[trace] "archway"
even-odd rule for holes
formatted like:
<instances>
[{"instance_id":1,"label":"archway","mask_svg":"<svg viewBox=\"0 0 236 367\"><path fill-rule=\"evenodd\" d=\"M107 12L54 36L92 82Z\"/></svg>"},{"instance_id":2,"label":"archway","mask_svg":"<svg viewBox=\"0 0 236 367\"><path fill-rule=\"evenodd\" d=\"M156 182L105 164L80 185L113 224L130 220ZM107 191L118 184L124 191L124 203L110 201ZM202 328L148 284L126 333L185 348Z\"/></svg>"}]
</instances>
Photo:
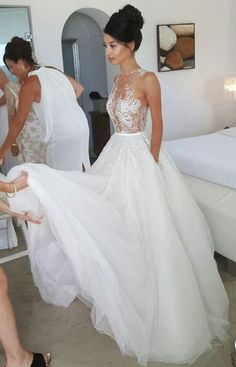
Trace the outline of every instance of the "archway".
<instances>
[{"instance_id":1,"label":"archway","mask_svg":"<svg viewBox=\"0 0 236 367\"><path fill-rule=\"evenodd\" d=\"M98 9L86 8L78 10L70 15L64 26L62 34L62 45L64 69L65 72L81 82L85 89L83 95L79 101L87 117L91 133L90 136L90 153L91 161L95 161L103 146L113 131L113 127L110 122L107 114L104 109L105 101L111 88L114 77L117 73L117 69L109 65L106 60L103 43L103 29L109 18L107 14ZM93 102L99 102L91 99L90 95L94 90L102 97L104 97L100 104Z\"/></svg>"}]
</instances>

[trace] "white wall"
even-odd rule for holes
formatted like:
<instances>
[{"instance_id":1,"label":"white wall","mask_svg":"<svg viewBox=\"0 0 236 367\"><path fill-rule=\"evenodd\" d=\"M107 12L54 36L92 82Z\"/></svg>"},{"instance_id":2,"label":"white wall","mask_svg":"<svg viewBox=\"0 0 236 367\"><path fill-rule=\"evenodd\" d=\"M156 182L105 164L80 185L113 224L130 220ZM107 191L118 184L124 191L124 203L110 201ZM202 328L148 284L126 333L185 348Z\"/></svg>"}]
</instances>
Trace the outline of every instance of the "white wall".
<instances>
[{"instance_id":1,"label":"white wall","mask_svg":"<svg viewBox=\"0 0 236 367\"><path fill-rule=\"evenodd\" d=\"M0 40L2 44L6 43L13 37L11 36L17 35L24 38L25 37L25 33L29 33L30 29L28 17L28 12L27 8L0 8L0 26L1 24ZM10 27L9 26L9 20L11 20Z\"/></svg>"},{"instance_id":2,"label":"white wall","mask_svg":"<svg viewBox=\"0 0 236 367\"><path fill-rule=\"evenodd\" d=\"M236 125L236 101L223 101L222 97L223 79L226 76L236 75L236 50L235 41L236 29L235 24L236 0L167 0L163 1L159 0L137 1L129 1L141 10L146 21L143 31L144 40L140 50L137 55L138 60L143 67L155 71L157 70L156 25L166 23L175 23L194 22L196 26L196 69L164 73L159 73L159 78L162 86L163 110L165 125L165 138L173 138L194 135L209 132L227 125ZM109 15L127 3L127 1L91 0L52 0L48 1L26 0L24 5L31 6L34 42L38 60L44 63L62 67L61 42L61 34L65 21L73 12L82 8L97 8ZM4 5L18 5L18 0L4 0Z\"/></svg>"}]
</instances>

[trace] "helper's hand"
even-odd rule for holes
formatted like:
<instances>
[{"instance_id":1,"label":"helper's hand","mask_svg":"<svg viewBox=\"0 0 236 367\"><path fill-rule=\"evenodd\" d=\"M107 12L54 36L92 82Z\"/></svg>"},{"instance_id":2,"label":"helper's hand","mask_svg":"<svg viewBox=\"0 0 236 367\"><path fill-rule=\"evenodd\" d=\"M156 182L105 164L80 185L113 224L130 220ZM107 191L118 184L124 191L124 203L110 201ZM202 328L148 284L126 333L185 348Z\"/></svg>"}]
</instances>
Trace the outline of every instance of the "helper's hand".
<instances>
[{"instance_id":1,"label":"helper's hand","mask_svg":"<svg viewBox=\"0 0 236 367\"><path fill-rule=\"evenodd\" d=\"M14 213L14 216L21 220L26 221L33 223L38 224L42 223L43 217L44 216L35 216L29 211L25 211L21 213Z\"/></svg>"},{"instance_id":2,"label":"helper's hand","mask_svg":"<svg viewBox=\"0 0 236 367\"><path fill-rule=\"evenodd\" d=\"M28 176L27 172L23 171L22 171L20 176L13 181L13 182L16 186L18 192L19 191L27 187L28 185L27 181L28 177Z\"/></svg>"}]
</instances>

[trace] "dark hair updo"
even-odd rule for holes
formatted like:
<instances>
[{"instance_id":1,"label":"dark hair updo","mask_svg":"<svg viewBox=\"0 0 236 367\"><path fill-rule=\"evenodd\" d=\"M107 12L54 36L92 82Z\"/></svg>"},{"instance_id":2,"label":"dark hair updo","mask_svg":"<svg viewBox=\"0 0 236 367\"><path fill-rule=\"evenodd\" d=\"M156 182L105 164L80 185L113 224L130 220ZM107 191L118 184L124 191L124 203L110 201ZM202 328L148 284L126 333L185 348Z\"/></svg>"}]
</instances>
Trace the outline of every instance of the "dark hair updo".
<instances>
[{"instance_id":1,"label":"dark hair updo","mask_svg":"<svg viewBox=\"0 0 236 367\"><path fill-rule=\"evenodd\" d=\"M113 13L104 29L104 33L109 35L118 41L125 43L128 43L134 41L135 44L134 51L138 50L142 40L142 35L141 30L143 26L144 22L143 18L140 11L136 8L131 5L127 5L117 12Z\"/></svg>"},{"instance_id":2,"label":"dark hair updo","mask_svg":"<svg viewBox=\"0 0 236 367\"><path fill-rule=\"evenodd\" d=\"M5 52L3 58L4 63L6 64L7 59L12 61L16 63L21 59L25 61L30 65L34 65L35 63L30 43L22 38L16 36L12 38L10 42L8 42L5 48Z\"/></svg>"}]
</instances>

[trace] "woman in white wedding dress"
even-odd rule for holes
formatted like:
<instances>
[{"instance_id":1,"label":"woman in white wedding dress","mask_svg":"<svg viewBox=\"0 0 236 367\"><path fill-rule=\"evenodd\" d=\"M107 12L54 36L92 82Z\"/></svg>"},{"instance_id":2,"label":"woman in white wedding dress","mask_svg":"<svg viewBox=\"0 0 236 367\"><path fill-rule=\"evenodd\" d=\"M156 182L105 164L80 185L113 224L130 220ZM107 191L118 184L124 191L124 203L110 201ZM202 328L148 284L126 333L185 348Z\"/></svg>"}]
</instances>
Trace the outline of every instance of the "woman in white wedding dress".
<instances>
[{"instance_id":1,"label":"woman in white wedding dress","mask_svg":"<svg viewBox=\"0 0 236 367\"><path fill-rule=\"evenodd\" d=\"M141 44L143 20L140 12L129 4L118 12L113 14L105 28L104 42L108 59L114 64L120 64L121 72L116 78L107 106L115 127L115 132L94 165L84 173L57 171L43 165L27 164L12 169L8 177L11 181L23 171L28 173L9 183L0 183L0 190L12 193L11 210L15 212L28 211L19 214L36 221L40 215L44 216L41 225L29 224L29 253L34 280L44 300L54 304L68 306L77 296L90 306L92 322L97 330L114 338L123 354L135 356L141 365L146 365L148 361L160 361L178 363L192 363L199 355L211 348L214 341L223 341L227 333L228 323L228 299L213 257L214 246L204 218L185 185L180 174L161 146L162 128L160 89L155 73L144 71L135 61L135 52ZM148 108L150 108L152 119L152 135L150 143L143 137ZM29 185L26 189L16 192Z\"/></svg>"}]
</instances>

